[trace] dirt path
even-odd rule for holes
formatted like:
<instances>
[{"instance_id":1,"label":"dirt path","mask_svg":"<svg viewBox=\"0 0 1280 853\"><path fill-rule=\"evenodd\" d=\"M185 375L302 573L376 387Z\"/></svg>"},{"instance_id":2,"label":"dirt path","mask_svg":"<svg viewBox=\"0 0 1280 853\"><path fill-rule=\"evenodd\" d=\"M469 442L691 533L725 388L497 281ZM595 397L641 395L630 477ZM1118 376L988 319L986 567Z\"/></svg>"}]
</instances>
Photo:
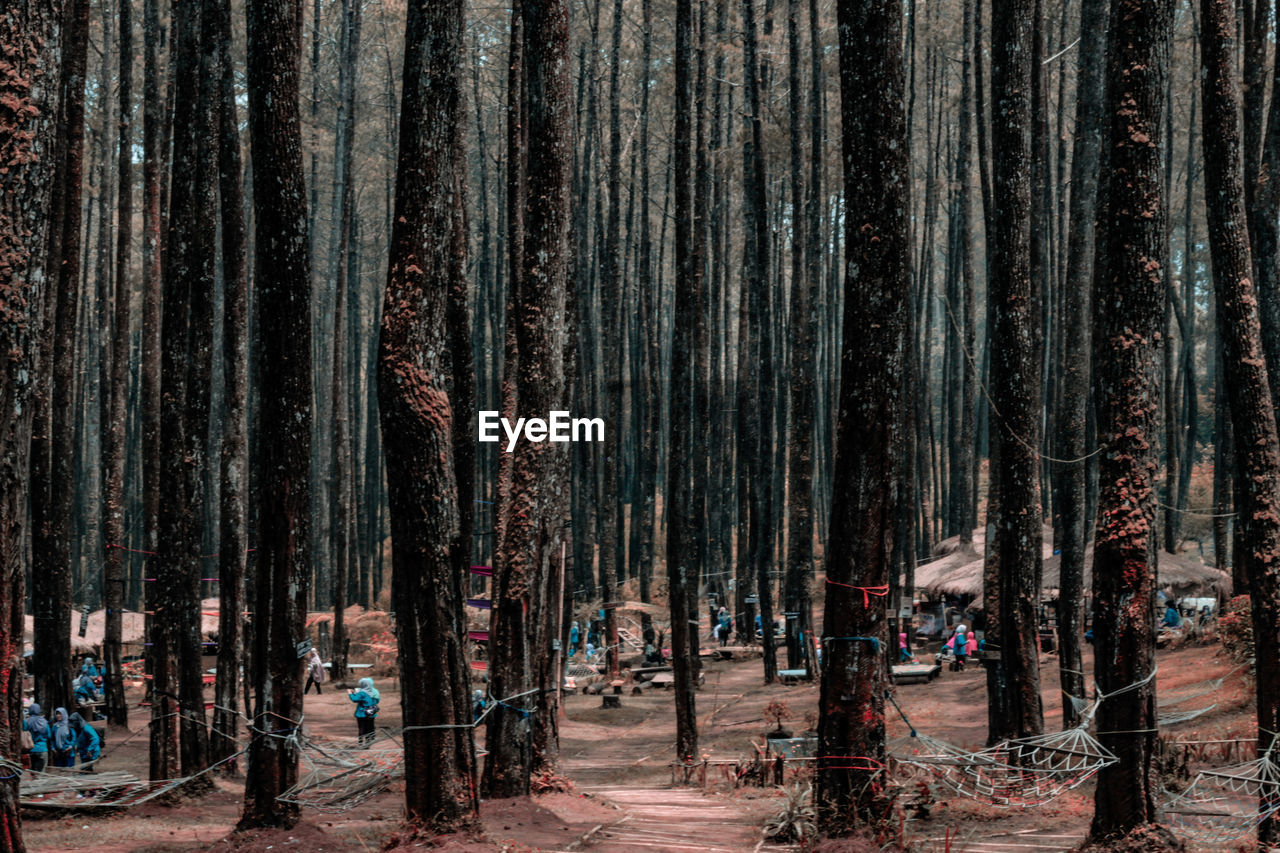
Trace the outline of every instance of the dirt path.
<instances>
[{"instance_id":1,"label":"dirt path","mask_svg":"<svg viewBox=\"0 0 1280 853\"><path fill-rule=\"evenodd\" d=\"M622 709L603 709L600 696L566 696L566 720L561 729L563 766L580 791L611 802L624 812L623 817L595 834L585 849L602 853L626 853L644 851L705 851L709 853L743 853L761 847L763 821L775 808L776 795L771 790L739 790L731 794L671 785L670 768L675 724L671 693L662 691L644 696L622 696ZM749 750L748 735L761 735L766 725L759 712L764 704L784 694L808 703L813 687L761 687L761 661L757 660L707 664L706 683L697 696L702 752L709 757L729 757ZM788 850L781 845L770 845L769 850Z\"/></svg>"}]
</instances>

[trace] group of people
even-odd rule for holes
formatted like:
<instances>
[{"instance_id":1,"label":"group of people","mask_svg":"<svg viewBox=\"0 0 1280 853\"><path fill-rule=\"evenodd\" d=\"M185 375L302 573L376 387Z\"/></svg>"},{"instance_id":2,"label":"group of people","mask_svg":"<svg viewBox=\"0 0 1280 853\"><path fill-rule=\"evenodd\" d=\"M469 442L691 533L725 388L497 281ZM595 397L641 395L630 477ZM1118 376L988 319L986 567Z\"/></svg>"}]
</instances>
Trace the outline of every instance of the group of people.
<instances>
[{"instance_id":1,"label":"group of people","mask_svg":"<svg viewBox=\"0 0 1280 853\"><path fill-rule=\"evenodd\" d=\"M101 756L101 743L99 735L92 725L88 724L79 713L68 713L64 707L55 708L52 720L46 718L40 705L33 702L28 709L28 714L23 726L24 736L24 747L29 757L31 770L43 773L50 765L59 768L76 768L77 757L80 762L79 772L93 772L95 763Z\"/></svg>"},{"instance_id":2,"label":"group of people","mask_svg":"<svg viewBox=\"0 0 1280 853\"><path fill-rule=\"evenodd\" d=\"M949 648L952 652L951 671L964 671L968 655L977 653L978 647L974 631L970 631L966 624L962 622L956 628L951 637L944 646L944 650Z\"/></svg>"}]
</instances>

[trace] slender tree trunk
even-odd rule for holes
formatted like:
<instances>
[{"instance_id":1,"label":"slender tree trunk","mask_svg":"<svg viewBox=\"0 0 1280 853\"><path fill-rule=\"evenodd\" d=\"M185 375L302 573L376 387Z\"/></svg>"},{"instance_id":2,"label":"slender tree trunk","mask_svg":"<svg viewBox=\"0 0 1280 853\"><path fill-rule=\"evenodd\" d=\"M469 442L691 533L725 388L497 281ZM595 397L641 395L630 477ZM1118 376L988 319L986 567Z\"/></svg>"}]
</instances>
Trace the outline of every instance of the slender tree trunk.
<instances>
[{"instance_id":1,"label":"slender tree trunk","mask_svg":"<svg viewBox=\"0 0 1280 853\"><path fill-rule=\"evenodd\" d=\"M891 817L883 800L885 652L890 649L886 617L888 578L897 517L902 438L901 414L910 282L909 212L910 208L903 55L903 6L895 0L843 0L838 4L845 192L845 305L836 465L824 624L824 659L819 716L819 748L816 797L820 830L835 835L847 835L857 823L878 823Z\"/></svg>"},{"instance_id":2,"label":"slender tree trunk","mask_svg":"<svg viewBox=\"0 0 1280 853\"><path fill-rule=\"evenodd\" d=\"M619 646L617 608L606 606L617 601L618 569L626 565L618 556L626 541L621 537L622 516L618 504L623 402L621 346L607 343L603 348L602 383L601 392L606 424L613 425L612 433L606 434L602 468L603 488L597 511L601 516L601 534L599 556L603 599L606 605L604 638L606 663L610 679L619 678L621 650ZM601 320L605 328L615 330L621 327L622 260L621 255L621 167L620 91L622 0L615 0L612 43L610 58L608 207L602 259L600 298Z\"/></svg>"},{"instance_id":3,"label":"slender tree trunk","mask_svg":"<svg viewBox=\"0 0 1280 853\"><path fill-rule=\"evenodd\" d=\"M70 611L72 600L71 568L74 500L76 484L74 464L75 337L81 273L81 244L85 90L89 20L89 0L72 0L62 8L62 58L55 156L57 172L50 218L42 340L36 371L38 382L32 453L32 599L35 606L34 653L31 663L37 695L50 705L71 705Z\"/></svg>"},{"instance_id":4,"label":"slender tree trunk","mask_svg":"<svg viewBox=\"0 0 1280 853\"><path fill-rule=\"evenodd\" d=\"M749 404L755 407L758 428L751 432L751 545L749 569L755 573L755 591L760 611L765 684L772 683L776 678L777 666L772 629L772 588L770 573L774 559L771 514L773 499L772 463L774 415L772 373L773 361L772 330L768 328L771 230L768 219L766 163L763 138L764 118L760 92L761 76L755 18L755 0L743 0L745 109L748 134L744 140L744 177L745 227L743 275L742 285L748 296L748 322L754 324L752 399ZM750 638L754 636L754 621L749 610L740 631Z\"/></svg>"},{"instance_id":5,"label":"slender tree trunk","mask_svg":"<svg viewBox=\"0 0 1280 853\"><path fill-rule=\"evenodd\" d=\"M1031 0L996 0L992 6L993 196L997 205L990 235L992 272L989 301L993 326L991 383L1000 443L998 482L1000 509L993 542L999 556L999 650L1010 693L1004 733L1022 737L1043 731L1036 607L1040 588L1042 530L1040 509L1039 456L1042 395L1038 349L1040 312L1031 275L1031 197L1030 170L1032 130L1029 120L1032 89L1039 73L1032 56L1034 4Z\"/></svg>"},{"instance_id":6,"label":"slender tree trunk","mask_svg":"<svg viewBox=\"0 0 1280 853\"><path fill-rule=\"evenodd\" d=\"M1108 449L1100 456L1098 512L1093 572L1095 676L1099 692L1106 694L1129 688L1101 705L1097 717L1100 741L1121 760L1099 772L1090 837L1106 841L1155 822L1158 775L1155 759L1154 610L1157 531L1155 520L1161 320L1169 259L1161 141L1172 5L1164 0L1113 0L1107 65L1109 166L1106 170L1106 270L1096 283L1096 304L1107 308L1096 312L1093 331L1098 442Z\"/></svg>"},{"instance_id":7,"label":"slender tree trunk","mask_svg":"<svg viewBox=\"0 0 1280 853\"><path fill-rule=\"evenodd\" d=\"M1060 649L1060 681L1063 693L1064 727L1074 726L1079 718L1070 697L1084 697L1085 687L1081 647L1084 621L1084 556L1089 527L1086 511L1086 427L1090 385L1091 323L1095 222L1097 214L1098 181L1103 125L1105 27L1090 25L1103 19L1107 12L1106 0L1083 0L1076 92L1076 127L1072 153L1069 243L1064 293L1063 344L1060 403L1056 419L1056 446L1059 457L1069 460L1059 473L1058 507L1062 528L1058 638Z\"/></svg>"},{"instance_id":8,"label":"slender tree trunk","mask_svg":"<svg viewBox=\"0 0 1280 853\"><path fill-rule=\"evenodd\" d=\"M306 198L298 108L301 34L300 0L250 0L248 8L248 82L257 268L254 280L260 423L273 426L257 432L254 469L259 472L257 566L253 627L254 727L273 734L252 741L240 828L296 825L299 808L276 799L297 781L298 757L297 743L287 737L302 718L302 673L296 643L303 636L308 587L312 395L310 299L311 285Z\"/></svg>"},{"instance_id":9,"label":"slender tree trunk","mask_svg":"<svg viewBox=\"0 0 1280 853\"><path fill-rule=\"evenodd\" d=\"M118 202L114 318L110 375L109 408L104 446L105 496L104 539L106 543L103 600L106 616L103 652L107 671L104 685L108 719L111 725L128 727L128 716L123 683L121 647L125 585L125 544L128 538L125 528L126 419L129 390L132 298L131 241L133 210L133 127L132 118L133 46L132 3L122 1L119 5L120 44L119 49L119 88L120 110L118 159L119 198Z\"/></svg>"},{"instance_id":10,"label":"slender tree trunk","mask_svg":"<svg viewBox=\"0 0 1280 853\"><path fill-rule=\"evenodd\" d=\"M689 586L696 586L696 567L692 565L699 533L693 514L694 488L705 488L704 483L694 483L691 468L698 450L693 416L697 400L707 389L698 385L693 356L696 316L701 305L703 269L695 263L703 233L694 227L693 168L694 118L693 13L691 0L678 0L676 11L674 146L675 202L676 325L671 359L678 372L672 379L673 395L687 396L693 405L681 406L671 419L667 478L672 502L667 517L666 555L671 622L672 655L676 696L676 759L690 764L699 758L696 707L696 667L690 651L696 641L697 611L690 608Z\"/></svg>"},{"instance_id":11,"label":"slender tree trunk","mask_svg":"<svg viewBox=\"0 0 1280 853\"><path fill-rule=\"evenodd\" d=\"M1280 51L1273 51L1272 94L1262 144L1262 166L1251 174L1246 161L1245 186L1249 230L1260 311L1262 342L1266 357L1269 377L1280 375L1280 269L1277 265L1280 246L1280 189L1275 178L1280 172L1280 97L1275 96L1280 90ZM1266 13L1272 4L1269 0L1255 0L1259 7L1257 30L1264 31L1253 35L1259 45L1260 55L1251 51L1245 67L1249 78L1248 98L1256 92L1256 104L1251 104L1245 111L1256 110L1256 119L1260 125L1265 73L1264 69ZM1273 410L1280 399L1280 382L1271 382ZM1251 176L1256 185L1250 193Z\"/></svg>"},{"instance_id":12,"label":"slender tree trunk","mask_svg":"<svg viewBox=\"0 0 1280 853\"><path fill-rule=\"evenodd\" d=\"M330 257L330 277L334 282L332 389L333 405L333 443L330 502L333 549L332 595L334 611L332 676L335 682L346 677L348 642L344 616L347 600L350 554L348 531L351 512L351 447L346 370L349 285L348 274L354 202L353 158L356 96L362 0L344 0L340 65L339 102L336 136L333 212L333 246Z\"/></svg>"},{"instance_id":13,"label":"slender tree trunk","mask_svg":"<svg viewBox=\"0 0 1280 853\"><path fill-rule=\"evenodd\" d=\"M19 756L22 726L23 637L27 528L32 422L32 399L42 303L40 289L45 273L44 239L51 223L48 215L56 169L54 134L61 96L57 74L62 50L59 1L21 3L0 18L0 43L7 71L0 84L0 128L0 161L11 164L0 176L0 273L7 285L0 309L0 407L7 414L0 422L0 528L4 531L0 556L0 682L4 700L0 715L0 741L4 756L0 786L0 848L17 853L24 852L18 792L21 768L6 756Z\"/></svg>"},{"instance_id":14,"label":"slender tree trunk","mask_svg":"<svg viewBox=\"0 0 1280 853\"><path fill-rule=\"evenodd\" d=\"M1280 548L1280 449L1266 363L1262 348L1258 293L1253 285L1248 233L1242 226L1245 216L1237 118L1239 102L1235 73L1234 4L1226 0L1201 0L1202 46L1203 133L1207 214L1219 320L1221 324L1226 378L1238 447L1239 521L1242 531L1241 555L1249 585L1255 645L1259 755L1269 748L1280 725L1280 641L1274 628L1280 620L1280 580L1269 565ZM1268 847L1280 839L1280 822L1270 815L1258 824L1258 843ZM1259 808L1269 807L1265 797Z\"/></svg>"},{"instance_id":15,"label":"slender tree trunk","mask_svg":"<svg viewBox=\"0 0 1280 853\"><path fill-rule=\"evenodd\" d=\"M159 0L145 0L144 11L143 311L142 334L142 374L143 490L145 546L153 555L147 562L148 574L153 574L158 562L154 555L160 548L159 514L162 477L161 430L161 385L164 246L163 234L164 224L165 176L168 143L165 92L167 87L162 80L161 45L166 36L160 19ZM178 722L174 700L169 685L174 676L167 623L154 615L157 609L165 606L167 587L155 583L146 589L145 607L149 611L147 633L151 645L147 656L152 700L149 773L152 780L177 777Z\"/></svg>"},{"instance_id":16,"label":"slender tree trunk","mask_svg":"<svg viewBox=\"0 0 1280 853\"><path fill-rule=\"evenodd\" d=\"M210 760L219 761L235 752L239 715L236 711L239 684L243 677L245 589L248 544L246 502L248 495L247 444L248 348L248 281L240 134L236 107L235 74L232 58L231 0L220 0L216 38L220 48L219 179L222 267L224 285L222 361L225 391L221 441L219 508L219 634L214 721L210 746Z\"/></svg>"}]
</instances>

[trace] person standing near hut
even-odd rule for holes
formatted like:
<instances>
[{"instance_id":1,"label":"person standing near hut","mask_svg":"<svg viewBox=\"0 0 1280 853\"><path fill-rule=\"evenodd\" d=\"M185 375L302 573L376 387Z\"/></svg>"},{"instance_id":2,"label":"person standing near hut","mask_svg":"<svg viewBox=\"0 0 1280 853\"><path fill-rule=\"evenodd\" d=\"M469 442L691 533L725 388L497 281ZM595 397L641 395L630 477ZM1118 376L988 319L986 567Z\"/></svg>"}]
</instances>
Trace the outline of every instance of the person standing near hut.
<instances>
[{"instance_id":1,"label":"person standing near hut","mask_svg":"<svg viewBox=\"0 0 1280 853\"><path fill-rule=\"evenodd\" d=\"M29 735L31 739L31 746L29 751L30 761L30 769L34 772L42 772L46 769L48 760L51 736L51 730L48 722L43 715L40 705L33 702L29 707L28 716L24 723L24 729Z\"/></svg>"}]
</instances>

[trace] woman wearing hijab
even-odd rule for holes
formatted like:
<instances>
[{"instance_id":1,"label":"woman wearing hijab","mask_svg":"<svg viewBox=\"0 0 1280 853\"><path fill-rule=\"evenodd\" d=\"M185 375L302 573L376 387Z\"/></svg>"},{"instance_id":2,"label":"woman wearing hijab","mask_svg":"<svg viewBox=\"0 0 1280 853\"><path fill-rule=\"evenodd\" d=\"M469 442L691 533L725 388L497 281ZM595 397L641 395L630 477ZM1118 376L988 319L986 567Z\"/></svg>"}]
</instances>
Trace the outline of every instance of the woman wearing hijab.
<instances>
[{"instance_id":1,"label":"woman wearing hijab","mask_svg":"<svg viewBox=\"0 0 1280 853\"><path fill-rule=\"evenodd\" d=\"M361 745L368 745L374 738L374 721L378 713L380 695L371 678L365 677L358 682L358 689L348 692L349 699L357 705L354 713L357 723L359 741Z\"/></svg>"},{"instance_id":2,"label":"woman wearing hijab","mask_svg":"<svg viewBox=\"0 0 1280 853\"><path fill-rule=\"evenodd\" d=\"M80 771L86 773L94 772L93 764L100 756L100 739L95 729L86 723L79 713L72 713L69 722L69 726L75 737L75 749L82 764Z\"/></svg>"},{"instance_id":3,"label":"woman wearing hijab","mask_svg":"<svg viewBox=\"0 0 1280 853\"><path fill-rule=\"evenodd\" d=\"M51 730L48 722L43 715L40 705L33 702L29 707L28 716L24 724L24 730L30 734L32 741L32 746L29 753L30 759L30 769L35 772L42 772L46 769L49 756Z\"/></svg>"},{"instance_id":4,"label":"woman wearing hijab","mask_svg":"<svg viewBox=\"0 0 1280 853\"><path fill-rule=\"evenodd\" d=\"M70 768L74 766L74 758L75 736L70 727L68 714L65 708L59 706L55 711L50 725L51 731L50 748L54 767Z\"/></svg>"},{"instance_id":5,"label":"woman wearing hijab","mask_svg":"<svg viewBox=\"0 0 1280 853\"><path fill-rule=\"evenodd\" d=\"M312 648L308 662L308 675L306 685L304 689L304 696L308 693L313 685L315 686L317 695L322 694L321 685L327 680L327 674L317 649Z\"/></svg>"}]
</instances>

